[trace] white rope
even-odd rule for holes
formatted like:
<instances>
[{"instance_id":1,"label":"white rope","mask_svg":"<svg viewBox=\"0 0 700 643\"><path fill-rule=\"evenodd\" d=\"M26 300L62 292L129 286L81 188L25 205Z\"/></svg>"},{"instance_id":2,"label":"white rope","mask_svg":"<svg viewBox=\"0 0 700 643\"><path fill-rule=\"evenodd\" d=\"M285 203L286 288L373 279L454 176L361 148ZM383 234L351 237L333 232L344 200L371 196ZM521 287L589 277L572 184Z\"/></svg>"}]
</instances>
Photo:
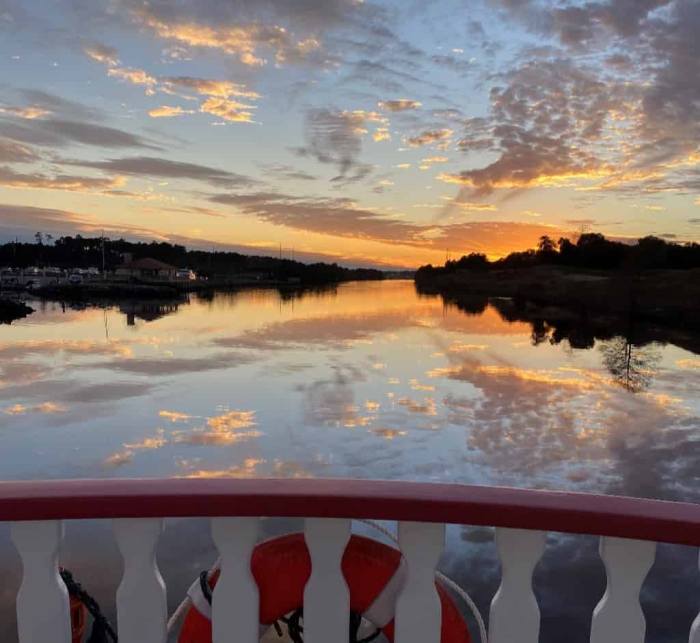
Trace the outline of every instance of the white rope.
<instances>
[{"instance_id":1,"label":"white rope","mask_svg":"<svg viewBox=\"0 0 700 643\"><path fill-rule=\"evenodd\" d=\"M485 625L482 617L477 607L467 592L454 581L437 570L436 575L441 582L448 587L461 598L468 607L477 623L481 643L487 643L487 635ZM191 604L191 599L187 595L177 608L169 620L167 626L168 635L170 634ZM395 544L398 545L398 540L394 534L376 522L366 519L361 519L358 521L373 528ZM219 557L207 575L207 580L210 580L214 573L219 569L221 560Z\"/></svg>"}]
</instances>

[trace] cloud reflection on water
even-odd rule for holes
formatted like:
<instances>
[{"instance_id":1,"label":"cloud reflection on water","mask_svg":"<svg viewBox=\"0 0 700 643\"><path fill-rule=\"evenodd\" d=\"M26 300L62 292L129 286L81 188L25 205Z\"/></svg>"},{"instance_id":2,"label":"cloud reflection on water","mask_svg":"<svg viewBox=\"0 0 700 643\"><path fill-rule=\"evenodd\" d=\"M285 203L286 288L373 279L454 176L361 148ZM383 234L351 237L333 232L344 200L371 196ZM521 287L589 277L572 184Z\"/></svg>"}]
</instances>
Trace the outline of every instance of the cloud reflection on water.
<instances>
[{"instance_id":1,"label":"cloud reflection on water","mask_svg":"<svg viewBox=\"0 0 700 643\"><path fill-rule=\"evenodd\" d=\"M573 343L546 323L533 346L533 324L516 319L504 303L465 313L435 297L417 296L411 283L390 282L381 284L346 284L333 293L282 299L273 290L239 293L181 304L169 314L131 327L119 311L68 311L61 327L60 312L52 308L8 329L0 347L0 428L3 439L2 477L182 476L187 477L362 477L433 480L582 490L638 496L700 500L700 373L697 356L670 343L653 348L662 355L645 390L633 392L615 384L600 351L572 347L613 341L575 333ZM578 617L600 598L602 577L592 542L555 537L535 575L535 590L543 602L543 641L557 641L562 619L576 623L574 640L585 640L588 624ZM467 530L458 546L470 554L446 563L484 606L497 585L498 569L489 530ZM665 572L682 561L684 587L694 588L686 553L664 557ZM660 600L679 623L691 613L691 600ZM655 634L649 641L677 640ZM109 323L109 340L105 336L105 314ZM48 402L63 412L49 412Z\"/></svg>"}]
</instances>

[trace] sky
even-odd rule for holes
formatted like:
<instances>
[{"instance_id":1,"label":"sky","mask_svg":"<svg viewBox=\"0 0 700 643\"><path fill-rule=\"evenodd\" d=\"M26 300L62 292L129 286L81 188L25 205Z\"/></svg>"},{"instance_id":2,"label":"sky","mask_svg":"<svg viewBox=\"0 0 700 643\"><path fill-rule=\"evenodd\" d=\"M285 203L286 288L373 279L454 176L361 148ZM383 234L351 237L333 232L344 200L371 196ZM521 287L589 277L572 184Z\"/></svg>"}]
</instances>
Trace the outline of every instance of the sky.
<instances>
[{"instance_id":1,"label":"sky","mask_svg":"<svg viewBox=\"0 0 700 643\"><path fill-rule=\"evenodd\" d=\"M0 0L0 240L31 239L37 231L56 236L75 234L166 240L198 248L226 248L260 254L282 254L304 260L330 260L352 265L411 267L477 251L496 257L534 245L541 235L572 237L585 230L627 240L651 234L678 241L700 241L700 0L439 0L432 2L408 0Z\"/></svg>"}]
</instances>

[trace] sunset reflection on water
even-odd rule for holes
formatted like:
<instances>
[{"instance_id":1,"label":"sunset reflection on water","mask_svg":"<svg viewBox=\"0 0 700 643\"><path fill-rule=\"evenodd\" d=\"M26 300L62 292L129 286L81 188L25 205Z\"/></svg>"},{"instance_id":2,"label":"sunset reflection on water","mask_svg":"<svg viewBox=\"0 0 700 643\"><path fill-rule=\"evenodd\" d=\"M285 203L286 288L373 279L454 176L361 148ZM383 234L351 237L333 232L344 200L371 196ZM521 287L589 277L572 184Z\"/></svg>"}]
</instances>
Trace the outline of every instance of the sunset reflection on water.
<instances>
[{"instance_id":1,"label":"sunset reflection on water","mask_svg":"<svg viewBox=\"0 0 700 643\"><path fill-rule=\"evenodd\" d=\"M332 290L282 294L272 290L246 291L181 302L134 302L104 309L69 310L52 303L24 321L0 330L0 420L7 454L0 473L5 478L151 476L289 475L371 477L453 481L608 492L654 497L698 499L695 471L700 470L697 356L671 343L634 348L655 353L653 368L642 372L638 391L622 385L613 368L624 339L599 340L591 350L572 349L566 339L558 343L537 340L531 323L506 320L496 306L468 314L436 297L418 295L411 282L349 283Z\"/></svg>"},{"instance_id":2,"label":"sunset reflection on water","mask_svg":"<svg viewBox=\"0 0 700 643\"><path fill-rule=\"evenodd\" d=\"M460 482L585 491L700 501L700 372L698 358L684 341L635 345L623 337L581 338L580 331L572 345L544 322L515 321L503 302L453 305L436 296L419 296L411 282L348 283L331 290L281 295L275 290L246 291L181 302L151 302L76 311L51 303L24 321L0 328L0 433L4 442L0 474L5 479L88 477L347 477ZM541 641L586 641L591 611L604 589L604 575L592 540L553 534L533 580L543 613ZM648 641L682 641L694 614L698 582L691 572L698 555L692 548L662 547L642 598L650 620ZM463 585L485 611L499 581L492 529L450 528L443 567ZM216 557L205 523L172 520L159 548L161 565L175 604L200 568ZM91 525L71 530L64 559L92 583L91 590L110 607L121 566L105 526ZM20 570L5 528L0 526L0 565L13 589ZM8 641L13 637L10 593L0 603ZM672 590L681 585L687 589L682 600Z\"/></svg>"}]
</instances>

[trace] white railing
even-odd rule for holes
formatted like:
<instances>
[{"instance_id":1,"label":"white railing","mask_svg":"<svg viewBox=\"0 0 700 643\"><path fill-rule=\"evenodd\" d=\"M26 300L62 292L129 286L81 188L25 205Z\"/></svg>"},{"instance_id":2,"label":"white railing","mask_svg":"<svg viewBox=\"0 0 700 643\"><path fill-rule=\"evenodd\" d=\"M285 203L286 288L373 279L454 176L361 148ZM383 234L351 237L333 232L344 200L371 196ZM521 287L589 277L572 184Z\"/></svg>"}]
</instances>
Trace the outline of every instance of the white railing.
<instances>
[{"instance_id":1,"label":"white railing","mask_svg":"<svg viewBox=\"0 0 700 643\"><path fill-rule=\"evenodd\" d=\"M165 643L167 627L166 588L155 561L155 549L164 525L161 517L210 516L213 538L220 555L220 576L212 598L213 643L253 643L259 640L258 588L251 572L251 555L258 537L259 516L306 516L304 533L313 568L303 594L305 643L343 643L349 635L350 595L340 566L350 535L351 518L397 519L400 548L405 562L405 579L396 599L394 629L396 643L438 643L441 639L441 605L435 585L436 566L444 545L445 523L496 526L496 542L502 569L501 584L490 606L489 643L537 643L540 629L540 612L532 587L532 573L545 548L546 531L601 534L600 553L607 573L607 588L592 615L591 643L644 643L645 621L639 602L640 588L655 558L655 540L700 546L700 505L562 493L411 483L303 480L197 480L118 481L113 480L40 483L0 483L0 521L12 521L12 538L23 563L23 579L17 598L19 643L71 643L69 597L57 569L64 519L114 518L114 535L124 560L124 573L116 595L118 633L122 643ZM690 630L689 643L700 643L700 614Z\"/></svg>"}]
</instances>

